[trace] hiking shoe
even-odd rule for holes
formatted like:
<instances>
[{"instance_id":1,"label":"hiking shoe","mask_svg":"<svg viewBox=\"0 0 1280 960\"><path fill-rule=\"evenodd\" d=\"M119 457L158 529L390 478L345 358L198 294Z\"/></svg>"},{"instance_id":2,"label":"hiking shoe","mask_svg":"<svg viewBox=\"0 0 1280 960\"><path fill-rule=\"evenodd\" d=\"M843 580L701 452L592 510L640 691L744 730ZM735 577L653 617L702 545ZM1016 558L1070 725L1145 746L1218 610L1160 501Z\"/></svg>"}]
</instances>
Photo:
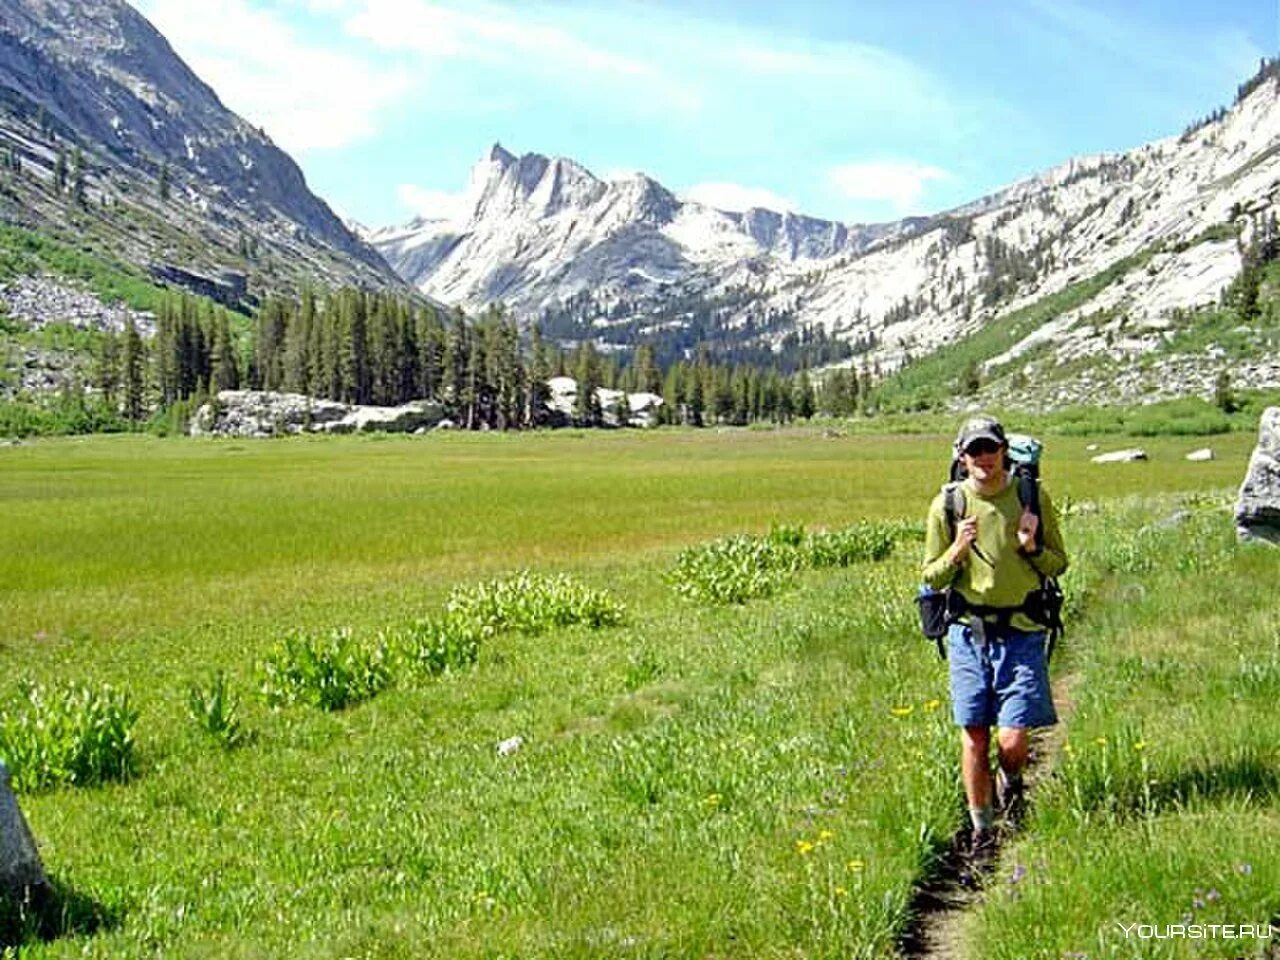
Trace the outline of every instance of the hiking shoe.
<instances>
[{"instance_id":1,"label":"hiking shoe","mask_svg":"<svg viewBox=\"0 0 1280 960\"><path fill-rule=\"evenodd\" d=\"M961 885L971 889L976 889L982 886L986 878L993 872L998 852L995 830L975 830L971 831L967 848L964 852L958 878Z\"/></svg>"},{"instance_id":2,"label":"hiking shoe","mask_svg":"<svg viewBox=\"0 0 1280 960\"><path fill-rule=\"evenodd\" d=\"M1025 801L1024 782L1021 774L1013 778L1008 777L1003 770L999 770L996 779L996 810L1010 827L1017 827L1025 816Z\"/></svg>"}]
</instances>

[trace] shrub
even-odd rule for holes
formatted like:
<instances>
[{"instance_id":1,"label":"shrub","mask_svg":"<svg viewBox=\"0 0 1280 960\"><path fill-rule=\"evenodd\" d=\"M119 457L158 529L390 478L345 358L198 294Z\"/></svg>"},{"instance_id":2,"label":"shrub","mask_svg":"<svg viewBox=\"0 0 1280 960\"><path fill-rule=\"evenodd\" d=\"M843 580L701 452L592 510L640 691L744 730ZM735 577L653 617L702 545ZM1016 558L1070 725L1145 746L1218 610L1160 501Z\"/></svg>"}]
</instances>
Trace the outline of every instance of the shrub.
<instances>
[{"instance_id":1,"label":"shrub","mask_svg":"<svg viewBox=\"0 0 1280 960\"><path fill-rule=\"evenodd\" d=\"M216 740L226 749L233 749L245 743L246 735L238 716L239 702L237 697L228 690L224 674L219 670L206 688L192 686L189 691L187 706L189 714L199 729Z\"/></svg>"},{"instance_id":2,"label":"shrub","mask_svg":"<svg viewBox=\"0 0 1280 960\"><path fill-rule=\"evenodd\" d=\"M446 601L446 618L453 622L455 628L476 630L482 639L507 630L536 634L555 628L581 623L593 629L620 624L625 617L625 607L606 592L592 589L562 574L549 576L523 571L512 578L491 581L467 588L456 588Z\"/></svg>"},{"instance_id":3,"label":"shrub","mask_svg":"<svg viewBox=\"0 0 1280 960\"><path fill-rule=\"evenodd\" d=\"M262 692L272 706L306 702L327 711L339 710L372 697L390 683L391 676L385 641L369 647L356 643L349 629L334 630L325 638L297 635L290 637L267 657L262 666L263 677Z\"/></svg>"},{"instance_id":4,"label":"shrub","mask_svg":"<svg viewBox=\"0 0 1280 960\"><path fill-rule=\"evenodd\" d=\"M473 664L478 658L482 632L472 624L459 617L446 616L418 620L400 629L391 631L385 639L410 673L422 676L434 676Z\"/></svg>"},{"instance_id":5,"label":"shrub","mask_svg":"<svg viewBox=\"0 0 1280 960\"><path fill-rule=\"evenodd\" d=\"M750 599L771 595L785 584L794 572L808 568L839 567L887 558L899 540L916 538L921 526L896 521L888 523L858 523L839 531L806 533L802 526L776 526L764 537L739 535L681 551L668 578L678 593L690 600L714 604L743 603Z\"/></svg>"},{"instance_id":6,"label":"shrub","mask_svg":"<svg viewBox=\"0 0 1280 960\"><path fill-rule=\"evenodd\" d=\"M47 689L29 681L20 686L20 702L0 716L0 755L11 770L15 789L28 793L64 785L83 786L131 778L136 772L133 729L139 715L124 692L105 686L96 689L79 685L58 685Z\"/></svg>"},{"instance_id":7,"label":"shrub","mask_svg":"<svg viewBox=\"0 0 1280 960\"><path fill-rule=\"evenodd\" d=\"M799 565L799 550L765 538L738 535L708 544L686 549L677 556L675 567L668 576L677 593L689 600L719 605L745 602L750 599L768 596L777 591Z\"/></svg>"},{"instance_id":8,"label":"shrub","mask_svg":"<svg viewBox=\"0 0 1280 960\"><path fill-rule=\"evenodd\" d=\"M804 544L806 565L813 567L842 567L861 562L882 560L889 556L895 544L895 532L885 524L859 524L843 530L812 534Z\"/></svg>"}]
</instances>

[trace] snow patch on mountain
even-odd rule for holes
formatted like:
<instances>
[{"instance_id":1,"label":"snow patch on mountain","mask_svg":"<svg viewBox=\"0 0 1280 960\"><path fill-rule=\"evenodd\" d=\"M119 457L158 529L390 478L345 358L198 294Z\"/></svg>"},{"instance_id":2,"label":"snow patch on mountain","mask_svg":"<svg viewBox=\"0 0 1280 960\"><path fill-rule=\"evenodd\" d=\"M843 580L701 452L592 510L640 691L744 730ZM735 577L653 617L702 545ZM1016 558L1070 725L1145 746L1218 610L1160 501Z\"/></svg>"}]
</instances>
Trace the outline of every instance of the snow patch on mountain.
<instances>
[{"instance_id":1,"label":"snow patch on mountain","mask_svg":"<svg viewBox=\"0 0 1280 960\"><path fill-rule=\"evenodd\" d=\"M418 220L371 234L371 241L404 278L439 299L475 310L500 300L525 320L586 290L606 303L662 304L664 297L697 293L729 303L725 326L750 329L749 318L786 315L797 325L816 325L869 351L861 362L886 370L967 335L996 319L1114 269L1117 278L989 363L994 368L1048 347L1062 360L1091 353L1150 350L1178 311L1215 302L1239 270L1252 219L1274 213L1280 192L1280 99L1275 81L1267 79L1219 119L1126 152L1077 157L942 214L888 224L851 225L772 210L724 211L678 197L642 173L602 180L571 159L513 154L497 145L472 169L466 217ZM788 331L773 326L762 336L779 341ZM672 319L655 310L654 325Z\"/></svg>"}]
</instances>

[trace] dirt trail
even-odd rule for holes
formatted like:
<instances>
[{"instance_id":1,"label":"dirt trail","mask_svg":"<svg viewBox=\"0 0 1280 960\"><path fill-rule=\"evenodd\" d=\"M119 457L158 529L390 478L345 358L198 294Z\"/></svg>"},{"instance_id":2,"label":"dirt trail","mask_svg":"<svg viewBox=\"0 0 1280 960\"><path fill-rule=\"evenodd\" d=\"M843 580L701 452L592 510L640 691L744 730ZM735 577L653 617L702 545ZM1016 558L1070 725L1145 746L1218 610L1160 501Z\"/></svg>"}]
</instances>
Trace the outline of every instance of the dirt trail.
<instances>
[{"instance_id":1,"label":"dirt trail","mask_svg":"<svg viewBox=\"0 0 1280 960\"><path fill-rule=\"evenodd\" d=\"M934 868L917 889L910 907L913 919L899 941L899 951L904 960L976 960L976 956L967 949L965 927L983 895L982 888L971 886L963 862L963 848L968 832L966 827L955 837L941 854ZM1058 726L1033 732L1025 783L1027 800L1033 804L1037 785L1048 776L1050 765L1048 761L1059 752L1066 736L1066 721L1074 709L1073 691L1079 675L1071 674L1056 680L1053 685L1059 720ZM986 880L988 884L1005 875L998 853L997 860ZM1002 844L1006 836L1002 830L999 838Z\"/></svg>"}]
</instances>

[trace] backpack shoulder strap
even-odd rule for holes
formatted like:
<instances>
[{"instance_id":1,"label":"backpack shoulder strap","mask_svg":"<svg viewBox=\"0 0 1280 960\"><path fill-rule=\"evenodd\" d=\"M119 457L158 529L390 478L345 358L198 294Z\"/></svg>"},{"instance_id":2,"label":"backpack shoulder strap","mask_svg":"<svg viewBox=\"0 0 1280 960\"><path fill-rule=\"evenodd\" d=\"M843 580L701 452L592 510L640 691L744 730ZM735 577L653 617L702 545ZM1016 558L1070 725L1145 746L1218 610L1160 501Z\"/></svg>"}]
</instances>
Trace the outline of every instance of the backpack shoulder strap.
<instances>
[{"instance_id":1,"label":"backpack shoulder strap","mask_svg":"<svg viewBox=\"0 0 1280 960\"><path fill-rule=\"evenodd\" d=\"M965 513L966 505L962 481L952 481L942 486L944 513L950 538L955 540L958 519Z\"/></svg>"},{"instance_id":2,"label":"backpack shoulder strap","mask_svg":"<svg viewBox=\"0 0 1280 960\"><path fill-rule=\"evenodd\" d=\"M1037 526L1036 539L1037 549L1042 549L1044 544L1043 515L1041 509L1039 478L1036 473L1030 470L1018 469L1015 473L1015 480L1017 485L1019 500L1023 507L1029 509L1042 522Z\"/></svg>"}]
</instances>

